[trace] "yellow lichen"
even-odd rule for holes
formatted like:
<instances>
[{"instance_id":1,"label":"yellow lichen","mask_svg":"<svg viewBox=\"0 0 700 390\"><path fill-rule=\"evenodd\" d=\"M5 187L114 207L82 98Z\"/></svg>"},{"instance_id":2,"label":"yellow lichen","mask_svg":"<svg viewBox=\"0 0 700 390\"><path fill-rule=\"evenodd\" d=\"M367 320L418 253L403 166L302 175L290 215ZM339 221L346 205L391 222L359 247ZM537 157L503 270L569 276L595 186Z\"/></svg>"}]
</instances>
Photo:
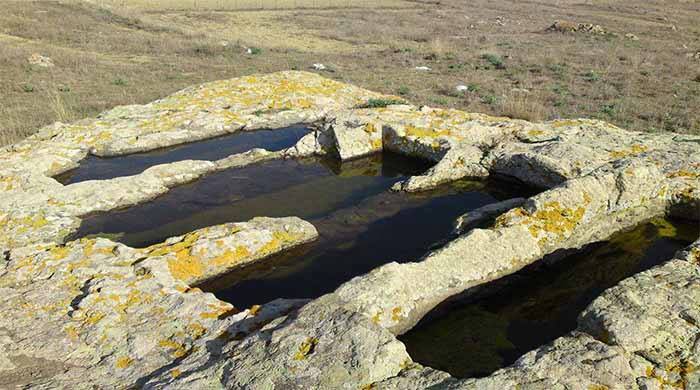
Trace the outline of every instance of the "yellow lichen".
<instances>
[{"instance_id":1,"label":"yellow lichen","mask_svg":"<svg viewBox=\"0 0 700 390\"><path fill-rule=\"evenodd\" d=\"M626 149L611 151L609 153L612 158L618 159L630 156L635 156L644 152L648 150L647 146L639 144L635 144L628 149Z\"/></svg>"},{"instance_id":2,"label":"yellow lichen","mask_svg":"<svg viewBox=\"0 0 700 390\"><path fill-rule=\"evenodd\" d=\"M64 246L56 246L52 248L51 248L49 252L54 260L60 260L65 258L70 253L70 249Z\"/></svg>"},{"instance_id":3,"label":"yellow lichen","mask_svg":"<svg viewBox=\"0 0 700 390\"><path fill-rule=\"evenodd\" d=\"M205 334L207 329L203 325L198 322L194 322L189 324L188 324L187 328L188 330L188 334L194 339L198 339Z\"/></svg>"},{"instance_id":4,"label":"yellow lichen","mask_svg":"<svg viewBox=\"0 0 700 390\"><path fill-rule=\"evenodd\" d=\"M117 368L124 369L128 367L133 363L133 359L127 356L124 356L120 357L116 360L115 365Z\"/></svg>"},{"instance_id":5,"label":"yellow lichen","mask_svg":"<svg viewBox=\"0 0 700 390\"><path fill-rule=\"evenodd\" d=\"M371 319L373 323L378 324L380 323L381 319L382 310L380 310L374 314Z\"/></svg>"},{"instance_id":6,"label":"yellow lichen","mask_svg":"<svg viewBox=\"0 0 700 390\"><path fill-rule=\"evenodd\" d=\"M169 350L169 353L175 358L179 358L183 356L187 353L188 349L184 345L174 341L170 339L164 339L159 341L159 346Z\"/></svg>"},{"instance_id":7,"label":"yellow lichen","mask_svg":"<svg viewBox=\"0 0 700 390\"><path fill-rule=\"evenodd\" d=\"M232 305L221 302L223 303L220 305L216 305L210 304L209 307L213 310L209 312L204 312L200 313L200 317L204 319L218 319L237 312L235 308Z\"/></svg>"},{"instance_id":8,"label":"yellow lichen","mask_svg":"<svg viewBox=\"0 0 700 390\"><path fill-rule=\"evenodd\" d=\"M700 263L700 246L696 247L693 247L690 251L690 261L697 263Z\"/></svg>"},{"instance_id":9,"label":"yellow lichen","mask_svg":"<svg viewBox=\"0 0 700 390\"><path fill-rule=\"evenodd\" d=\"M260 249L260 253L263 255L268 255L274 253L278 251L286 245L295 242L300 238L300 234L291 233L284 231L275 231L271 240L264 245Z\"/></svg>"},{"instance_id":10,"label":"yellow lichen","mask_svg":"<svg viewBox=\"0 0 700 390\"><path fill-rule=\"evenodd\" d=\"M222 254L211 259L211 263L218 266L229 265L234 265L240 262L244 259L249 257L250 253L247 247L243 246L238 246L233 250L227 250Z\"/></svg>"},{"instance_id":11,"label":"yellow lichen","mask_svg":"<svg viewBox=\"0 0 700 390\"><path fill-rule=\"evenodd\" d=\"M585 212L585 208L581 206L576 208L569 208L563 207L558 201L551 201L544 204L544 206L535 212L528 218L523 219L522 223L526 225L533 237L538 238L542 231L555 235L560 238L563 238L576 227L583 218Z\"/></svg>"},{"instance_id":12,"label":"yellow lichen","mask_svg":"<svg viewBox=\"0 0 700 390\"><path fill-rule=\"evenodd\" d=\"M173 277L184 281L194 277L198 277L203 274L204 268L200 258L191 255L191 248L184 248L175 253L175 257L167 259L168 267Z\"/></svg>"},{"instance_id":13,"label":"yellow lichen","mask_svg":"<svg viewBox=\"0 0 700 390\"><path fill-rule=\"evenodd\" d=\"M406 136L411 136L420 138L424 137L431 138L450 135L450 130L443 130L423 128L417 127L412 125L408 125L404 127Z\"/></svg>"},{"instance_id":14,"label":"yellow lichen","mask_svg":"<svg viewBox=\"0 0 700 390\"><path fill-rule=\"evenodd\" d=\"M97 312L90 312L86 317L84 322L87 324L94 325L96 324L103 319L106 315L105 313Z\"/></svg>"},{"instance_id":15,"label":"yellow lichen","mask_svg":"<svg viewBox=\"0 0 700 390\"><path fill-rule=\"evenodd\" d=\"M499 228L504 227L509 225L514 222L512 221L519 220L524 217L528 217L529 213L521 207L516 207L505 213L499 216L495 219L494 226L495 228Z\"/></svg>"},{"instance_id":16,"label":"yellow lichen","mask_svg":"<svg viewBox=\"0 0 700 390\"><path fill-rule=\"evenodd\" d=\"M170 371L170 374L172 378L178 378L182 374L180 370L178 369L174 369Z\"/></svg>"},{"instance_id":17,"label":"yellow lichen","mask_svg":"<svg viewBox=\"0 0 700 390\"><path fill-rule=\"evenodd\" d=\"M249 313L252 317L253 316L257 315L260 311L262 307L261 305L254 305L249 309Z\"/></svg>"},{"instance_id":18,"label":"yellow lichen","mask_svg":"<svg viewBox=\"0 0 700 390\"><path fill-rule=\"evenodd\" d=\"M402 310L401 307L396 307L392 309L392 317L391 317L393 321L398 322L401 318L401 314Z\"/></svg>"},{"instance_id":19,"label":"yellow lichen","mask_svg":"<svg viewBox=\"0 0 700 390\"><path fill-rule=\"evenodd\" d=\"M673 172L668 175L669 178L683 177L692 178L700 178L700 172L689 171L685 169L683 169Z\"/></svg>"},{"instance_id":20,"label":"yellow lichen","mask_svg":"<svg viewBox=\"0 0 700 390\"><path fill-rule=\"evenodd\" d=\"M318 343L318 338L310 337L301 343L297 352L294 356L294 360L303 360L314 351L315 348Z\"/></svg>"},{"instance_id":21,"label":"yellow lichen","mask_svg":"<svg viewBox=\"0 0 700 390\"><path fill-rule=\"evenodd\" d=\"M69 325L64 329L66 333L71 339L76 340L79 338L79 334L77 329L72 325Z\"/></svg>"}]
</instances>

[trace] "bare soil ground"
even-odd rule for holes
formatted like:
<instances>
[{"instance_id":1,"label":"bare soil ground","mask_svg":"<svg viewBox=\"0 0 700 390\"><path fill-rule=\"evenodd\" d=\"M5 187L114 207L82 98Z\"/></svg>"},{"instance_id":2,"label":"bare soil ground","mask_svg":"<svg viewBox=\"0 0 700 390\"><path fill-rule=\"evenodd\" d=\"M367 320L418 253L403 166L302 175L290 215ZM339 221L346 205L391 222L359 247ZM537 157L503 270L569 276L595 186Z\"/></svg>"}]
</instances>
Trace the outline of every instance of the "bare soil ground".
<instances>
[{"instance_id":1,"label":"bare soil ground","mask_svg":"<svg viewBox=\"0 0 700 390\"><path fill-rule=\"evenodd\" d=\"M0 145L11 143L54 121L69 121L93 115L117 105L149 102L192 84L254 73L293 69L309 70L313 62L326 64L325 76L399 96L416 103L536 120L570 117L596 117L629 129L654 132L665 131L700 134L700 3L696 1L594 0L523 1L515 0L358 1L342 0L170 0L159 2L140 0L0 1ZM562 32L545 30L557 20L598 25L606 32ZM28 58L36 53L51 58L55 66L46 68L28 63ZM466 86L466 91L456 91L457 84ZM425 65L430 71L415 70Z\"/></svg>"}]
</instances>

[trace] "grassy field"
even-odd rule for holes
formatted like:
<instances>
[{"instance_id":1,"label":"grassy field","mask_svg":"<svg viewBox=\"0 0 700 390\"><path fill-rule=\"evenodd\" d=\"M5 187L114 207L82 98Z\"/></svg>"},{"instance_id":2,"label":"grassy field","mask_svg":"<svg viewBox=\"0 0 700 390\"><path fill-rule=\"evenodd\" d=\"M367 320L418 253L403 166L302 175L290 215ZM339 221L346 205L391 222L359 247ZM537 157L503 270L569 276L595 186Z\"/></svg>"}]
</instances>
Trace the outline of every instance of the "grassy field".
<instances>
[{"instance_id":1,"label":"grassy field","mask_svg":"<svg viewBox=\"0 0 700 390\"><path fill-rule=\"evenodd\" d=\"M630 129L653 132L666 131L700 134L700 3L693 1L596 1L438 0L415 1L279 0L165 0L160 2L141 0L1 1L0 31L0 145L13 142L54 121L69 121L92 115L120 104L146 103L192 84L260 72L309 68L314 62L326 64L325 76L400 96L416 103L536 120L566 117L596 117ZM607 33L544 31L557 20L600 25ZM55 66L47 68L29 64L28 58L35 53L51 58ZM467 91L457 92L456 85L467 85ZM430 67L430 71L416 71L419 66Z\"/></svg>"},{"instance_id":2,"label":"grassy field","mask_svg":"<svg viewBox=\"0 0 700 390\"><path fill-rule=\"evenodd\" d=\"M410 5L407 1L397 0L382 0L378 1L366 0L156 0L91 0L95 5L102 7L110 7L126 9L134 9L152 11L210 11L253 10L276 9L316 9L339 8L370 8L403 7Z\"/></svg>"}]
</instances>

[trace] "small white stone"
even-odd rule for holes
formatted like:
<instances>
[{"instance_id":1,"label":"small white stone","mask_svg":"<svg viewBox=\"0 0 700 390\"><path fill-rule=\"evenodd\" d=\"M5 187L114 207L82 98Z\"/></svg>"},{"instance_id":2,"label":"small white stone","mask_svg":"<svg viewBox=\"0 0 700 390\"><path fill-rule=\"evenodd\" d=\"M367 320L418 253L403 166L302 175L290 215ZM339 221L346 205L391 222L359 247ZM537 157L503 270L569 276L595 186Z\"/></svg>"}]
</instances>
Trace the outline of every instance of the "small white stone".
<instances>
[{"instance_id":1,"label":"small white stone","mask_svg":"<svg viewBox=\"0 0 700 390\"><path fill-rule=\"evenodd\" d=\"M415 70L422 71L430 71L431 69L430 67L424 66L419 66L415 67Z\"/></svg>"},{"instance_id":2,"label":"small white stone","mask_svg":"<svg viewBox=\"0 0 700 390\"><path fill-rule=\"evenodd\" d=\"M313 69L321 71L322 70L326 70L326 66L324 64L320 63L315 63L312 65Z\"/></svg>"}]
</instances>

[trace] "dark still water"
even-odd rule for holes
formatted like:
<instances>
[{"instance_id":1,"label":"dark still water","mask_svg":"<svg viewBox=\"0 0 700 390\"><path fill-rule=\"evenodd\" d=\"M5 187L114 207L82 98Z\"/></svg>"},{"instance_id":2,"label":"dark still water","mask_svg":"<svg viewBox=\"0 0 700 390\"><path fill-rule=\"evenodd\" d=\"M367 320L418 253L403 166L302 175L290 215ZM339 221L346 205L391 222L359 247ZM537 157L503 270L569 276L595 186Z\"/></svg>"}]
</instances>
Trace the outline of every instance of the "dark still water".
<instances>
[{"instance_id":1,"label":"dark still water","mask_svg":"<svg viewBox=\"0 0 700 390\"><path fill-rule=\"evenodd\" d=\"M430 166L426 162L388 153L343 163L324 160L276 160L216 173L189 184L177 187L153 201L123 210L92 216L84 220L76 236L100 235L109 237L135 247L144 247L199 228L222 223L245 221L258 216L280 217L297 216L309 221L319 230L320 238L315 242L290 252L262 261L200 287L241 308L264 303L277 298L313 298L335 289L342 283L387 262L416 260L434 245L450 237L454 220L463 213L526 190L499 183L464 181L416 195L390 193L388 188L401 179L424 172Z\"/></svg>"},{"instance_id":2,"label":"dark still water","mask_svg":"<svg viewBox=\"0 0 700 390\"><path fill-rule=\"evenodd\" d=\"M698 237L700 228L695 224L672 223L662 218L639 226L631 231L615 235L609 241L592 245L553 264L523 270L511 276L503 283L495 282L474 295L461 301L449 300L431 312L412 330L400 337L412 358L421 364L442 370L461 378L486 376L498 369L512 364L522 355L575 329L577 316L601 293L626 278L670 259L676 251L688 245Z\"/></svg>"},{"instance_id":3,"label":"dark still water","mask_svg":"<svg viewBox=\"0 0 700 390\"><path fill-rule=\"evenodd\" d=\"M279 151L292 146L311 130L304 125L297 125L285 128L270 130L240 131L232 134L147 152L105 158L90 156L81 161L79 167L56 176L56 180L65 185L90 180L102 180L138 174L150 167L161 164L191 159L214 161L231 155L248 151L255 148L262 148L272 151Z\"/></svg>"}]
</instances>

